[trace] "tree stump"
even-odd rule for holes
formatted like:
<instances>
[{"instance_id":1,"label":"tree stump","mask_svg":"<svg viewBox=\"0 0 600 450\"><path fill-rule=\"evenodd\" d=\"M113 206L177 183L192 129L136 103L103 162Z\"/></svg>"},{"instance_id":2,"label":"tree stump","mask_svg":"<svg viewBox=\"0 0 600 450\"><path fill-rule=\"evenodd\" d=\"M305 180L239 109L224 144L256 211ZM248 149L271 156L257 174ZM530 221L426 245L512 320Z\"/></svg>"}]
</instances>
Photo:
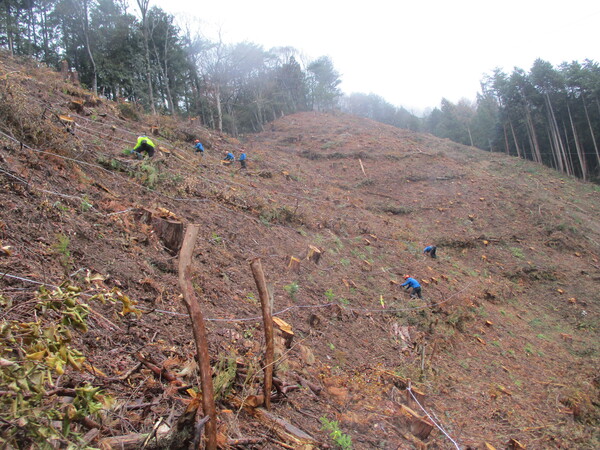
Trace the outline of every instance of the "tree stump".
<instances>
[{"instance_id":1,"label":"tree stump","mask_svg":"<svg viewBox=\"0 0 600 450\"><path fill-rule=\"evenodd\" d=\"M319 248L309 244L309 248L307 252L307 256L304 258L307 260L312 261L316 264L318 264L322 255L322 251Z\"/></svg>"},{"instance_id":2,"label":"tree stump","mask_svg":"<svg viewBox=\"0 0 600 450\"><path fill-rule=\"evenodd\" d=\"M184 231L184 227L182 222L164 219L159 217L152 217L152 221L151 223L159 238L164 245L172 255L176 255L180 249L183 241Z\"/></svg>"},{"instance_id":3,"label":"tree stump","mask_svg":"<svg viewBox=\"0 0 600 450\"><path fill-rule=\"evenodd\" d=\"M136 220L152 227L156 234L170 254L176 255L179 251L183 242L184 232L184 227L182 222L171 217L167 218L158 216L157 214L161 214L165 215L164 211L169 211L165 210L161 211L162 208L159 208L159 212L156 214L149 210L142 208L135 210L135 216Z\"/></svg>"},{"instance_id":4,"label":"tree stump","mask_svg":"<svg viewBox=\"0 0 600 450\"><path fill-rule=\"evenodd\" d=\"M273 317L273 322L276 326L275 328L277 336L283 340L285 348L290 349L294 337L294 333L291 327L288 323L277 317Z\"/></svg>"},{"instance_id":5,"label":"tree stump","mask_svg":"<svg viewBox=\"0 0 600 450\"><path fill-rule=\"evenodd\" d=\"M289 262L287 266L287 269L292 271L296 273L299 273L300 269L300 260L294 256L290 256L289 258Z\"/></svg>"},{"instance_id":6,"label":"tree stump","mask_svg":"<svg viewBox=\"0 0 600 450\"><path fill-rule=\"evenodd\" d=\"M69 105L68 104L69 109L76 111L78 113L83 113L84 109L84 101L80 99L74 99L70 100Z\"/></svg>"},{"instance_id":7,"label":"tree stump","mask_svg":"<svg viewBox=\"0 0 600 450\"><path fill-rule=\"evenodd\" d=\"M404 405L400 405L401 409L400 412L409 420L410 426L410 430L413 435L422 440L426 439L434 428L434 424L429 421L425 416L422 417L410 408Z\"/></svg>"}]
</instances>

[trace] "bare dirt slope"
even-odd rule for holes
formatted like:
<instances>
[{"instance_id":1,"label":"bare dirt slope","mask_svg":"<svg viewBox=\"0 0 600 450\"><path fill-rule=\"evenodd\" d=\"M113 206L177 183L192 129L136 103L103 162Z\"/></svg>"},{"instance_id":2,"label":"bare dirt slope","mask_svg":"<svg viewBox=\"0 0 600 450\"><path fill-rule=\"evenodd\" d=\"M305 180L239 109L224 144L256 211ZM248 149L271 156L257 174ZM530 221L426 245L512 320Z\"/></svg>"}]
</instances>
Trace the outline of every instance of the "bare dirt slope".
<instances>
[{"instance_id":1,"label":"bare dirt slope","mask_svg":"<svg viewBox=\"0 0 600 450\"><path fill-rule=\"evenodd\" d=\"M195 395L158 378L146 367L128 374L138 364L137 351L190 386L197 386L193 339L177 281L177 251L169 248L160 228L167 221L202 225L193 260L193 283L207 320L215 379L218 389L219 439L223 447L239 438L257 438L241 448L288 448L281 437L234 402L259 393L262 378L259 371L264 345L257 290L247 261L259 257L273 291L276 314L292 326L294 340L277 361L276 374L285 386L304 380L320 388L318 395L303 385L273 404L273 412L313 436L321 449L338 445L322 426L322 418L338 421L341 432L352 438L353 448L416 448L423 445L412 433L401 406L407 403L406 384L424 394L420 401L437 426L424 441L428 448L519 448L598 448L599 441L598 316L600 312L600 189L563 176L542 166L350 116L309 112L281 118L262 133L236 139L207 130L194 122L138 116L133 106L102 101L45 69L3 57L0 68L0 295L0 315L4 321L45 320L36 309L35 292L41 283L54 287L66 280L84 289L81 301L96 293L112 293L115 303L92 300L87 332L74 335L73 342L87 359L83 371L68 370L52 387L76 387L85 381L102 388L116 400L98 421L104 426L98 438L150 431L160 418L172 423ZM134 161L122 152L155 125L160 151L152 161ZM224 151L243 151L249 155L249 170L220 165ZM412 299L398 286L406 273L422 282L424 300ZM196 137L208 148L203 159L190 151ZM428 244L438 245L438 259L426 258L421 251ZM312 245L323 252L318 264L306 258ZM299 269L288 268L291 256L300 260ZM413 401L409 406L421 415L427 414ZM4 436L17 424L0 427ZM127 313L129 305L142 314ZM89 280L98 273L104 281Z\"/></svg>"}]
</instances>

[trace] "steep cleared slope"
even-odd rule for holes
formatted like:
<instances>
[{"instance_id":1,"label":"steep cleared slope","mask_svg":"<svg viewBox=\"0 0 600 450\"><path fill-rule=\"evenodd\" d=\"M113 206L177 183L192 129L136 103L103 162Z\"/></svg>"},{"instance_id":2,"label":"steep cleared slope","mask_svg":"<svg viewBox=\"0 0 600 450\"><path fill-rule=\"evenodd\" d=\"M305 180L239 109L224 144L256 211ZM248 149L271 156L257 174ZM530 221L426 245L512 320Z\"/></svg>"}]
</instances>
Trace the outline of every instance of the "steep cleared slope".
<instances>
[{"instance_id":1,"label":"steep cleared slope","mask_svg":"<svg viewBox=\"0 0 600 450\"><path fill-rule=\"evenodd\" d=\"M417 444L401 411L407 381L424 394L424 406L438 425L426 440L431 448L480 447L486 442L501 449L513 438L531 448L595 448L598 444L598 369L599 190L536 165L353 117L312 112L283 117L263 133L238 139L217 134L192 123L162 118L134 120L134 107L103 102L45 70L4 60L0 81L2 119L0 161L0 240L7 249L0 257L3 319L25 323L38 317L33 300L37 284L57 285L67 278L90 294L111 292L125 307L132 298L143 314L131 314L111 303L93 301L88 331L73 338L90 363L84 372L67 371L56 386L76 387L84 381L103 388L117 400L103 419L102 436L150 431L159 419L178 418L191 398L189 393L176 391L145 368L132 373L124 384L113 380L136 367L138 351L195 387L194 350L189 321L179 299L176 253L167 249L147 215L203 225L194 260L194 283L208 322L216 381L238 366L238 374L219 391L219 430L224 438L258 437L257 448L282 448L281 439L230 400L258 393L261 377L244 376L257 368L265 348L256 291L247 261L260 256L273 291L276 311L296 332L293 344L278 362L276 373L285 383L306 380L323 388L319 396L302 387L274 405L273 411L320 440L322 446L334 444L319 419L338 420L342 432L352 437L354 448L411 448ZM121 152L156 125L161 153L151 162L133 161ZM424 300L412 300L398 286L406 272L423 282ZM249 171L220 165L223 151L248 151ZM196 136L206 144L207 154L202 160L189 149ZM323 252L319 264L303 259L311 245ZM439 245L438 259L422 256L427 244ZM287 269L292 255L301 260L298 270ZM89 282L92 274L101 274L105 281Z\"/></svg>"}]
</instances>

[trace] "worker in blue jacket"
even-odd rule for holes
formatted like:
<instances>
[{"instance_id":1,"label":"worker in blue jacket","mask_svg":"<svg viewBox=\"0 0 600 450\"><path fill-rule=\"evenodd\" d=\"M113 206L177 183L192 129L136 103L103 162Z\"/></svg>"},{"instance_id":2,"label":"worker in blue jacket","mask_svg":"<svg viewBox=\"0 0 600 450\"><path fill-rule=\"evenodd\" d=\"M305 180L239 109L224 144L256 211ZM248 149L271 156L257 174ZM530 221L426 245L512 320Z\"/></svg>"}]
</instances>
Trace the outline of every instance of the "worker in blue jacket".
<instances>
[{"instance_id":1,"label":"worker in blue jacket","mask_svg":"<svg viewBox=\"0 0 600 450\"><path fill-rule=\"evenodd\" d=\"M199 140L195 140L195 146L194 144L195 153L201 153L201 156L205 155L204 154L204 148L202 144Z\"/></svg>"},{"instance_id":2,"label":"worker in blue jacket","mask_svg":"<svg viewBox=\"0 0 600 450\"><path fill-rule=\"evenodd\" d=\"M235 158L233 154L231 152L227 152L225 155L224 159L222 160L222 164L225 165L230 165L234 162Z\"/></svg>"},{"instance_id":3,"label":"worker in blue jacket","mask_svg":"<svg viewBox=\"0 0 600 450\"><path fill-rule=\"evenodd\" d=\"M246 164L247 156L245 152L242 152L239 157L238 160L239 161L241 166L240 169L246 169Z\"/></svg>"},{"instance_id":4,"label":"worker in blue jacket","mask_svg":"<svg viewBox=\"0 0 600 450\"><path fill-rule=\"evenodd\" d=\"M437 257L436 255L436 251L437 247L435 246L430 245L426 247L425 248L423 251L424 254L430 256L430 257L435 259Z\"/></svg>"},{"instance_id":5,"label":"worker in blue jacket","mask_svg":"<svg viewBox=\"0 0 600 450\"><path fill-rule=\"evenodd\" d=\"M407 289L412 288L411 297L412 298L418 297L418 298L422 299L421 290L421 286L417 280L407 275L404 276L405 282L399 286L404 287Z\"/></svg>"}]
</instances>

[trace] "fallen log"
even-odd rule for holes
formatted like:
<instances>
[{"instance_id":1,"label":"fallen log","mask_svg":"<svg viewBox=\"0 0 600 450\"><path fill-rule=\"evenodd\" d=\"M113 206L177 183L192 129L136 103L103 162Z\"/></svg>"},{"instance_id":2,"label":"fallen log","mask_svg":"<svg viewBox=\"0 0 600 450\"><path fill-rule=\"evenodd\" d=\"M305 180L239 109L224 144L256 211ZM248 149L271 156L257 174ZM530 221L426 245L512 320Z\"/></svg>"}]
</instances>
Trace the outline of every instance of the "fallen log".
<instances>
[{"instance_id":1,"label":"fallen log","mask_svg":"<svg viewBox=\"0 0 600 450\"><path fill-rule=\"evenodd\" d=\"M231 404L238 409L243 407L245 411L266 427L274 432L281 440L294 446L293 448L297 448L297 446L304 446L305 449L318 448L320 444L317 440L307 433L288 422L284 419L262 408L258 408L244 407L241 400L237 397L233 397L228 399Z\"/></svg>"},{"instance_id":2,"label":"fallen log","mask_svg":"<svg viewBox=\"0 0 600 450\"><path fill-rule=\"evenodd\" d=\"M176 375L169 371L164 368L165 367L161 368L144 358L144 357L140 352L136 352L134 356L145 366L151 370L157 376L177 385L183 385L183 383Z\"/></svg>"},{"instance_id":3,"label":"fallen log","mask_svg":"<svg viewBox=\"0 0 600 450\"><path fill-rule=\"evenodd\" d=\"M319 396L322 390L322 387L315 384L307 380L298 374L294 372L292 374L303 387L307 388L313 393L317 396Z\"/></svg>"},{"instance_id":4,"label":"fallen log","mask_svg":"<svg viewBox=\"0 0 600 450\"><path fill-rule=\"evenodd\" d=\"M227 445L232 447L233 446L246 446L251 445L262 444L265 440L265 438L240 438L238 439L228 439L227 441Z\"/></svg>"},{"instance_id":5,"label":"fallen log","mask_svg":"<svg viewBox=\"0 0 600 450\"><path fill-rule=\"evenodd\" d=\"M141 448L143 444L150 435L150 433L133 433L131 434L104 438L99 441L98 445L101 450L137 450ZM156 431L156 438L159 439L164 437L170 432L167 430L162 430L160 429Z\"/></svg>"}]
</instances>

